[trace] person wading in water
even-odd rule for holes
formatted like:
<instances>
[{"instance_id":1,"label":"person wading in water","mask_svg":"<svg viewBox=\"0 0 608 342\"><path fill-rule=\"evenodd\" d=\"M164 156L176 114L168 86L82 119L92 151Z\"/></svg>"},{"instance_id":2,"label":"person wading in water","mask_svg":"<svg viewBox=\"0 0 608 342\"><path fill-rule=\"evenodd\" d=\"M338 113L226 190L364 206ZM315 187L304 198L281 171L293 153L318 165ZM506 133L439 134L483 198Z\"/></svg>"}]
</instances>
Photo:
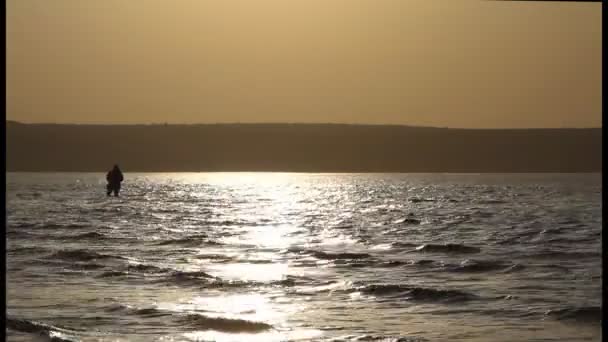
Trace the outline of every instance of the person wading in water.
<instances>
[{"instance_id":1,"label":"person wading in water","mask_svg":"<svg viewBox=\"0 0 608 342\"><path fill-rule=\"evenodd\" d=\"M107 173L106 178L108 182L107 187L107 196L110 196L111 193L114 192L114 196L117 197L119 193L121 186L121 182L124 180L123 175L118 165L114 165L113 169Z\"/></svg>"}]
</instances>

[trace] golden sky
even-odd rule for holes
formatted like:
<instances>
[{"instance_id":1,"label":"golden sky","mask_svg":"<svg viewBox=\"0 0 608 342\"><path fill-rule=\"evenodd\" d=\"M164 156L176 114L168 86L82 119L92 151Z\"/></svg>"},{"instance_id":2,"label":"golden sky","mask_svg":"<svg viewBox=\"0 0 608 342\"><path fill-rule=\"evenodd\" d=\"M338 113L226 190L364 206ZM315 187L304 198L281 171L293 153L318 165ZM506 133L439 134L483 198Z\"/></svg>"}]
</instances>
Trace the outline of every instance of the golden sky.
<instances>
[{"instance_id":1,"label":"golden sky","mask_svg":"<svg viewBox=\"0 0 608 342\"><path fill-rule=\"evenodd\" d=\"M601 3L496 2L469 0L105 0L7 0L7 118L25 122L100 123L331 122L393 124L475 128L522 127L601 127Z\"/></svg>"}]
</instances>

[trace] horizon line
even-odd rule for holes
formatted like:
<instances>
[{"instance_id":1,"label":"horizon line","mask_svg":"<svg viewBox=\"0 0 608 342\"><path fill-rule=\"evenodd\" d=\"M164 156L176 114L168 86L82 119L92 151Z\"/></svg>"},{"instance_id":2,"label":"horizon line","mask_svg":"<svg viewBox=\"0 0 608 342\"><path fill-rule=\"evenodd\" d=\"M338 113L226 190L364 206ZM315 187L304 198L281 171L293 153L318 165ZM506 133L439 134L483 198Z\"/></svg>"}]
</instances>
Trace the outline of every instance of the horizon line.
<instances>
[{"instance_id":1,"label":"horizon line","mask_svg":"<svg viewBox=\"0 0 608 342\"><path fill-rule=\"evenodd\" d=\"M414 128L468 130L553 130L576 129L602 129L602 126L570 127L475 127L468 127L431 126L404 124L390 123L352 123L330 122L225 122L203 123L177 123L163 122L141 123L68 123L46 122L25 122L14 120L6 119L6 124L12 123L22 125L53 125L76 126L208 126L231 125L292 125L311 126L315 125L356 126L382 126L401 127Z\"/></svg>"}]
</instances>

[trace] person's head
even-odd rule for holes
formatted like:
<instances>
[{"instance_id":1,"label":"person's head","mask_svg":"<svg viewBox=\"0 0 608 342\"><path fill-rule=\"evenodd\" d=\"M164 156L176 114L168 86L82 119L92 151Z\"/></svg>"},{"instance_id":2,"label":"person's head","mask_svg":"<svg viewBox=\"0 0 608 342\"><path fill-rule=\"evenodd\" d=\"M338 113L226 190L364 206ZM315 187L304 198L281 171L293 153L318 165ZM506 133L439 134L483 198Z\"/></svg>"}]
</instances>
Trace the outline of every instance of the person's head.
<instances>
[{"instance_id":1,"label":"person's head","mask_svg":"<svg viewBox=\"0 0 608 342\"><path fill-rule=\"evenodd\" d=\"M119 168L118 164L115 164L113 168L115 170L119 170Z\"/></svg>"}]
</instances>

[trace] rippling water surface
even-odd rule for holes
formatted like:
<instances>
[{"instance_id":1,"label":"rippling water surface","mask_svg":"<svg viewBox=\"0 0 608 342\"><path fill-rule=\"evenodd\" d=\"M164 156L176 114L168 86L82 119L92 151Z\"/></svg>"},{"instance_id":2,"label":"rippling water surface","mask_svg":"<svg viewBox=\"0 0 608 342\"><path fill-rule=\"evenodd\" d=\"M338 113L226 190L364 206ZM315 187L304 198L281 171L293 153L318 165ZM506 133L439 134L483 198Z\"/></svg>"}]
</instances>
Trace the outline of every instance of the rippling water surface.
<instances>
[{"instance_id":1,"label":"rippling water surface","mask_svg":"<svg viewBox=\"0 0 608 342\"><path fill-rule=\"evenodd\" d=\"M32 335L60 340L105 341L559 341L596 341L601 339L601 174L557 175L331 174L230 173L172 174L127 174L121 198L105 197L103 174L35 174L9 173L7 185L7 259L8 333L10 341L32 341Z\"/></svg>"}]
</instances>

